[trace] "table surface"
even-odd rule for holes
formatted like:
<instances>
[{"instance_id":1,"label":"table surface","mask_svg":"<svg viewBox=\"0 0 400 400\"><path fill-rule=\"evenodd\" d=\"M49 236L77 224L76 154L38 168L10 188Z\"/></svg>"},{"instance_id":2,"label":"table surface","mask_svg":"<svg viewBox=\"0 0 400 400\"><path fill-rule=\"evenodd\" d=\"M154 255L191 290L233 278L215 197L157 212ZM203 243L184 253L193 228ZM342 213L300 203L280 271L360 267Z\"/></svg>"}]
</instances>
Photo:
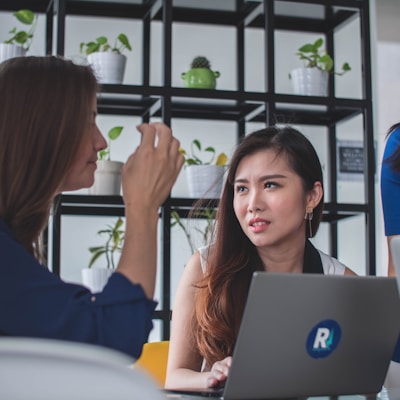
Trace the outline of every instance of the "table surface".
<instances>
[{"instance_id":1,"label":"table surface","mask_svg":"<svg viewBox=\"0 0 400 400\"><path fill-rule=\"evenodd\" d=\"M352 400L400 400L400 387L398 388L383 388L381 392L375 395L351 395L329 396L305 397L294 399L289 400ZM212 399L219 399L218 397L195 395L197 394L165 393L165 399L185 399L189 400Z\"/></svg>"}]
</instances>

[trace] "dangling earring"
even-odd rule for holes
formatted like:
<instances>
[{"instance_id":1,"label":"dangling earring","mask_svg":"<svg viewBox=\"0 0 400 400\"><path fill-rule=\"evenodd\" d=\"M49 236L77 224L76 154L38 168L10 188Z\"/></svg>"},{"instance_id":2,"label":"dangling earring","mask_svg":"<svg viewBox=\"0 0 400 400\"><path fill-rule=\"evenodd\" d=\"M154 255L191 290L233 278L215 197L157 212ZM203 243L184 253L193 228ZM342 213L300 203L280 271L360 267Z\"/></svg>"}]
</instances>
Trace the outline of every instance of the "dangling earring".
<instances>
[{"instance_id":1,"label":"dangling earring","mask_svg":"<svg viewBox=\"0 0 400 400\"><path fill-rule=\"evenodd\" d=\"M313 209L310 207L308 207L305 214L304 219L308 220L309 234L308 238L313 236L312 230L312 226L311 222L313 218Z\"/></svg>"}]
</instances>

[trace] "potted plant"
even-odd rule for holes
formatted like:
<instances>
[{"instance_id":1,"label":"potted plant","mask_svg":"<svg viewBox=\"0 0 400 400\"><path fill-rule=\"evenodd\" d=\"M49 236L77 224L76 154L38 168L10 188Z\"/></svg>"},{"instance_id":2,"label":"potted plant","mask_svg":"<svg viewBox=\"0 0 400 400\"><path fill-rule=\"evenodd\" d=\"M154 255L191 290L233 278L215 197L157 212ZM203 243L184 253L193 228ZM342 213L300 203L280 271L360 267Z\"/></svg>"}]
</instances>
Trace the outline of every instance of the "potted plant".
<instances>
[{"instance_id":1,"label":"potted plant","mask_svg":"<svg viewBox=\"0 0 400 400\"><path fill-rule=\"evenodd\" d=\"M192 88L215 89L216 87L216 80L221 74L217 71L212 71L209 60L203 56L196 56L192 61L190 65L190 70L181 74L181 76L184 81L184 86L187 88Z\"/></svg>"},{"instance_id":2,"label":"potted plant","mask_svg":"<svg viewBox=\"0 0 400 400\"><path fill-rule=\"evenodd\" d=\"M97 232L98 235L105 236L106 239L103 245L99 246L90 247L89 250L92 255L87 268L82 269L82 278L83 284L89 288L93 292L97 292L101 291L116 267L114 258L116 253L121 253L124 237L123 220L120 216L113 225L107 225L106 229L102 229ZM93 265L103 255L106 261L105 266L94 268Z\"/></svg>"},{"instance_id":3,"label":"potted plant","mask_svg":"<svg viewBox=\"0 0 400 400\"><path fill-rule=\"evenodd\" d=\"M189 196L193 198L219 198L221 193L225 168L227 161L227 156L224 152L217 155L214 147L209 146L203 149L201 143L198 139L194 139L191 143L191 154L189 155L185 150L181 148L180 151L185 158L185 168L189 190ZM201 159L201 157L206 155L207 159Z\"/></svg>"},{"instance_id":4,"label":"potted plant","mask_svg":"<svg viewBox=\"0 0 400 400\"><path fill-rule=\"evenodd\" d=\"M18 31L17 27L12 28L8 33L12 36L0 43L0 63L10 58L21 56L25 56L31 45L33 37L37 22L37 15L28 9L22 9L13 13L17 20L23 24L29 26L29 31L19 30Z\"/></svg>"},{"instance_id":5,"label":"potted plant","mask_svg":"<svg viewBox=\"0 0 400 400\"><path fill-rule=\"evenodd\" d=\"M351 69L350 65L346 62L342 65L342 70L338 72L333 71L334 64L331 56L326 51L322 49L324 39L320 38L313 43L309 43L305 44L299 48L296 54L305 64L303 68L299 68L292 70L289 76L292 83L293 92L296 94L303 95L326 96L328 89L328 77L330 73L338 75L342 75Z\"/></svg>"},{"instance_id":6,"label":"potted plant","mask_svg":"<svg viewBox=\"0 0 400 400\"><path fill-rule=\"evenodd\" d=\"M120 195L121 187L121 172L123 163L118 161L113 161L110 159L111 143L119 137L123 129L123 126L116 126L111 128L107 134L108 138L108 147L104 150L100 151L98 154L97 168L95 174L95 178L93 186L89 190L89 194L96 195Z\"/></svg>"},{"instance_id":7,"label":"potted plant","mask_svg":"<svg viewBox=\"0 0 400 400\"><path fill-rule=\"evenodd\" d=\"M209 241L215 218L216 213L216 209L207 207L200 210L194 211L194 214L189 217L188 220L195 218L205 220L206 224L204 228L195 227L194 231L199 233L201 236L201 245L207 245ZM180 227L184 233L192 253L196 251L197 246L195 244L195 240L193 239L192 232L188 225L183 222L178 211L176 209L171 211L171 217L172 219L171 228L175 226Z\"/></svg>"},{"instance_id":8,"label":"potted plant","mask_svg":"<svg viewBox=\"0 0 400 400\"><path fill-rule=\"evenodd\" d=\"M91 65L95 72L100 83L113 84L120 84L123 82L127 57L123 53L125 50L132 51L132 48L128 38L125 34L120 33L115 40L113 45L110 44L107 37L101 36L92 41L86 43L84 42L80 43L80 52L86 54L88 63Z\"/></svg>"}]
</instances>

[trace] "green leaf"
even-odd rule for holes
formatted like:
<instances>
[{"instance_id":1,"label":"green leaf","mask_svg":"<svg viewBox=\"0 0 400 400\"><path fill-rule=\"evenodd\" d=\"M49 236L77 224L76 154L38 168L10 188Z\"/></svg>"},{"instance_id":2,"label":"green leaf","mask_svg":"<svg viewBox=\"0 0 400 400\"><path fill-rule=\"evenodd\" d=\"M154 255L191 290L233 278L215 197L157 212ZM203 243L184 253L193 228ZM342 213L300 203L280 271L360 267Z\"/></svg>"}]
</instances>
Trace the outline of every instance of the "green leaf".
<instances>
[{"instance_id":1,"label":"green leaf","mask_svg":"<svg viewBox=\"0 0 400 400\"><path fill-rule=\"evenodd\" d=\"M124 127L122 126L117 126L115 127L114 127L108 132L108 136L110 140L116 140L120 135Z\"/></svg>"},{"instance_id":2,"label":"green leaf","mask_svg":"<svg viewBox=\"0 0 400 400\"><path fill-rule=\"evenodd\" d=\"M132 48L129 41L127 36L124 34L122 33L118 35L118 37L119 41L129 50L130 50L131 52Z\"/></svg>"},{"instance_id":3,"label":"green leaf","mask_svg":"<svg viewBox=\"0 0 400 400\"><path fill-rule=\"evenodd\" d=\"M96 41L99 45L105 45L107 43L108 39L104 36L101 36L97 38Z\"/></svg>"},{"instance_id":4,"label":"green leaf","mask_svg":"<svg viewBox=\"0 0 400 400\"><path fill-rule=\"evenodd\" d=\"M107 149L101 150L98 154L99 161L100 160L106 160L110 158L109 148L105 148Z\"/></svg>"},{"instance_id":5,"label":"green leaf","mask_svg":"<svg viewBox=\"0 0 400 400\"><path fill-rule=\"evenodd\" d=\"M196 139L192 141L192 145L196 146L199 151L201 151L201 144L199 140Z\"/></svg>"},{"instance_id":6,"label":"green leaf","mask_svg":"<svg viewBox=\"0 0 400 400\"><path fill-rule=\"evenodd\" d=\"M313 49L314 47L315 51L319 51L318 50L323 44L323 40L322 38L318 38L313 45Z\"/></svg>"},{"instance_id":7,"label":"green leaf","mask_svg":"<svg viewBox=\"0 0 400 400\"><path fill-rule=\"evenodd\" d=\"M28 25L32 25L34 21L35 17L35 15L31 10L27 9L22 9L13 13L14 16L22 23Z\"/></svg>"},{"instance_id":8,"label":"green leaf","mask_svg":"<svg viewBox=\"0 0 400 400\"><path fill-rule=\"evenodd\" d=\"M89 262L88 267L89 268L91 268L97 259L102 255L106 253L106 251L105 250L101 251L95 252Z\"/></svg>"},{"instance_id":9,"label":"green leaf","mask_svg":"<svg viewBox=\"0 0 400 400\"><path fill-rule=\"evenodd\" d=\"M350 71L351 69L350 65L346 62L347 63L344 63L342 67L343 71Z\"/></svg>"},{"instance_id":10,"label":"green leaf","mask_svg":"<svg viewBox=\"0 0 400 400\"><path fill-rule=\"evenodd\" d=\"M314 52L314 46L311 44L306 44L304 45L298 49L299 52L306 53L310 53Z\"/></svg>"},{"instance_id":11,"label":"green leaf","mask_svg":"<svg viewBox=\"0 0 400 400\"><path fill-rule=\"evenodd\" d=\"M29 34L23 31L19 31L14 37L14 40L19 44L24 44L29 38L30 37Z\"/></svg>"}]
</instances>

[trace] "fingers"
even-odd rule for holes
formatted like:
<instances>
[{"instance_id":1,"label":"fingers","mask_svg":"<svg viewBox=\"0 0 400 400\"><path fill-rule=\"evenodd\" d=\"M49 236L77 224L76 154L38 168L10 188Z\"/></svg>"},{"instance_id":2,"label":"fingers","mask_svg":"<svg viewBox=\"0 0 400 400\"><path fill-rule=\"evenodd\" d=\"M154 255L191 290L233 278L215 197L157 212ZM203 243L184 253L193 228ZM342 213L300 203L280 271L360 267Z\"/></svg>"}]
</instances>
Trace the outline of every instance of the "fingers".
<instances>
[{"instance_id":1,"label":"fingers","mask_svg":"<svg viewBox=\"0 0 400 400\"><path fill-rule=\"evenodd\" d=\"M176 164L175 168L178 174L181 169L184 163L184 158L179 151L180 146L180 142L172 135L172 131L168 126L163 123L159 122L153 123L143 123L137 126L138 131L142 133L141 142L141 146L152 146L154 149L156 138L158 139L157 147L161 152L165 152L170 160L176 160Z\"/></svg>"},{"instance_id":2,"label":"fingers","mask_svg":"<svg viewBox=\"0 0 400 400\"><path fill-rule=\"evenodd\" d=\"M213 387L217 386L222 382L226 380L229 373L229 370L231 365L232 357L228 357L224 359L224 360L216 362L212 366L210 375L207 380L207 383L208 387Z\"/></svg>"},{"instance_id":3,"label":"fingers","mask_svg":"<svg viewBox=\"0 0 400 400\"><path fill-rule=\"evenodd\" d=\"M168 148L172 137L172 133L169 127L162 123L157 122L155 123L143 123L137 126L138 131L142 134L141 141L141 145L145 146L148 145L154 146L156 135L158 138L158 145L159 149Z\"/></svg>"},{"instance_id":4,"label":"fingers","mask_svg":"<svg viewBox=\"0 0 400 400\"><path fill-rule=\"evenodd\" d=\"M141 136L141 140L140 145L145 145L143 146L149 145L154 146L155 136L156 138L156 131L155 127L150 125L150 124L143 123L137 126L137 130L142 134Z\"/></svg>"}]
</instances>

